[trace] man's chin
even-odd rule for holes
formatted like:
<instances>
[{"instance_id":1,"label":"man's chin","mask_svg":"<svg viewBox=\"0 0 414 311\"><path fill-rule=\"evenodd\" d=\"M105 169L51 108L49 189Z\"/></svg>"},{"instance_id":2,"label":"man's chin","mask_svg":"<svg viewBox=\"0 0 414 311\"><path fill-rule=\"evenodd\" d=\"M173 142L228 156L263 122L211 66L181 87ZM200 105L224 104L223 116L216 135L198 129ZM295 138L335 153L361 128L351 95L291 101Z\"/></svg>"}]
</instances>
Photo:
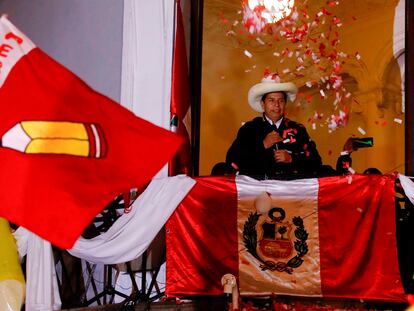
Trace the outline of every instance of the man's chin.
<instances>
[{"instance_id":1,"label":"man's chin","mask_svg":"<svg viewBox=\"0 0 414 311\"><path fill-rule=\"evenodd\" d=\"M277 121L283 116L280 114L273 114L272 116L271 114L271 119L275 121Z\"/></svg>"}]
</instances>

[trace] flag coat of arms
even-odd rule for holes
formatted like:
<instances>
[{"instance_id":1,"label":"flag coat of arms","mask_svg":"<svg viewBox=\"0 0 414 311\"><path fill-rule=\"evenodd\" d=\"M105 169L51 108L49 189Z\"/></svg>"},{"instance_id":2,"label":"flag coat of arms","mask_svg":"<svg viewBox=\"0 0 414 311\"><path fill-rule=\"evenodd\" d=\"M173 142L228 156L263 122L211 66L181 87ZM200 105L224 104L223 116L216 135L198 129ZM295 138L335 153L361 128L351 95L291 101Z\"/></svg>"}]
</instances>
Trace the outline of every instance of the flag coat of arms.
<instances>
[{"instance_id":1,"label":"flag coat of arms","mask_svg":"<svg viewBox=\"0 0 414 311\"><path fill-rule=\"evenodd\" d=\"M94 216L121 193L128 193L131 188L141 188L172 157L181 144L181 139L174 134L137 117L120 105L93 90L67 69L52 59L34 45L31 41L3 16L0 20L0 162L1 171L0 180L0 216L26 228L62 248L70 248Z\"/></svg>"},{"instance_id":2,"label":"flag coat of arms","mask_svg":"<svg viewBox=\"0 0 414 311\"><path fill-rule=\"evenodd\" d=\"M221 177L199 178L196 185L178 207L167 224L167 296L220 295L223 291L220 277L227 273L236 275L241 295L289 295L315 297L352 298L387 301L403 301L404 295L398 265L395 227L394 178L386 176L353 175L352 180L345 177L335 177L286 181L267 180L259 181L243 176L238 176L234 179Z\"/></svg>"}]
</instances>

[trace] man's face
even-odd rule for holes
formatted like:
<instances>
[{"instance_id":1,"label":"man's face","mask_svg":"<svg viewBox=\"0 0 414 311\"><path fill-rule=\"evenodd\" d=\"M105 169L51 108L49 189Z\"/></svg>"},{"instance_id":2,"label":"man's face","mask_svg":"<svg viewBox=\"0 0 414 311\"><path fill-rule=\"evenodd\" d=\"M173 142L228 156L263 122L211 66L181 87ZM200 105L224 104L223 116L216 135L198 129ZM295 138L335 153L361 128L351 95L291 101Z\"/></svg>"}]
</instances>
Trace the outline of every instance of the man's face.
<instances>
[{"instance_id":1,"label":"man's face","mask_svg":"<svg viewBox=\"0 0 414 311\"><path fill-rule=\"evenodd\" d=\"M275 92L271 93L268 93L265 98L261 103L263 109L266 116L272 120L274 122L278 121L284 114L284 112L286 104L285 97L283 92Z\"/></svg>"}]
</instances>

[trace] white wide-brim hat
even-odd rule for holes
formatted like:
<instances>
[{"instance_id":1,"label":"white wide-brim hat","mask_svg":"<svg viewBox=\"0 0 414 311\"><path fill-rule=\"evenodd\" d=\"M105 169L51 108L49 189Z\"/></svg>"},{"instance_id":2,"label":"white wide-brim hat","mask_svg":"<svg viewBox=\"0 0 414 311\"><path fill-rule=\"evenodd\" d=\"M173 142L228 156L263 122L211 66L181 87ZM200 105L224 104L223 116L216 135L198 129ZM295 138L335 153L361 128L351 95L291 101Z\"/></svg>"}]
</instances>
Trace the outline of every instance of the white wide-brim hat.
<instances>
[{"instance_id":1,"label":"white wide-brim hat","mask_svg":"<svg viewBox=\"0 0 414 311\"><path fill-rule=\"evenodd\" d=\"M275 78L271 75L270 75L262 79L261 83L256 84L249 89L248 96L248 101L250 106L256 111L262 113L263 109L261 105L261 100L263 96L268 93L277 92L285 92L289 100L293 102L295 100L297 91L298 91L297 87L291 82L281 83L278 77Z\"/></svg>"}]
</instances>

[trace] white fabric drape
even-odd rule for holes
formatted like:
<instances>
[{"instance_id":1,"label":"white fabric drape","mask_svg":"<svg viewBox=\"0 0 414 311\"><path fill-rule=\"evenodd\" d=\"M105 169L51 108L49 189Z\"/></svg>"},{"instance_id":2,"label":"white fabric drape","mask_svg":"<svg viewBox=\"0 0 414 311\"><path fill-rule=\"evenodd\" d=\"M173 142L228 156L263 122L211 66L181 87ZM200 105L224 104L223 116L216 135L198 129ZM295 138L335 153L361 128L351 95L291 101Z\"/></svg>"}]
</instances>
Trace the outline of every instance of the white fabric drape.
<instances>
[{"instance_id":1,"label":"white fabric drape","mask_svg":"<svg viewBox=\"0 0 414 311\"><path fill-rule=\"evenodd\" d=\"M398 176L402 187L405 193L405 194L412 204L414 204L414 183L411 179L404 175L400 174Z\"/></svg>"},{"instance_id":2,"label":"white fabric drape","mask_svg":"<svg viewBox=\"0 0 414 311\"><path fill-rule=\"evenodd\" d=\"M117 220L107 232L93 239L88 240L80 238L69 252L75 256L94 263L113 264L130 261L141 256L175 209L195 184L195 180L187 176L181 175L173 177L153 180L144 192L136 201L131 212L123 215ZM26 310L34 311L59 310L61 305L51 244L21 226L14 234L16 239L20 257L27 255L26 264L27 275L26 286Z\"/></svg>"},{"instance_id":3,"label":"white fabric drape","mask_svg":"<svg viewBox=\"0 0 414 311\"><path fill-rule=\"evenodd\" d=\"M174 26L174 0L124 0L124 13L122 59L121 88L121 104L132 111L138 116L168 130L170 122L170 110L172 65ZM160 177L166 177L168 173L167 165L155 176Z\"/></svg>"},{"instance_id":4,"label":"white fabric drape","mask_svg":"<svg viewBox=\"0 0 414 311\"><path fill-rule=\"evenodd\" d=\"M113 264L126 262L139 257L144 252L178 205L194 185L195 181L189 177L181 175L168 178L158 179L153 180L143 194L141 194L134 204L132 211L127 214L122 215L111 227L108 231L95 238L88 240L80 237L72 249L68 250L72 255L94 263Z\"/></svg>"},{"instance_id":5,"label":"white fabric drape","mask_svg":"<svg viewBox=\"0 0 414 311\"><path fill-rule=\"evenodd\" d=\"M57 281L56 273L51 244L29 231L20 226L13 235L15 236L20 257L27 255L26 262L26 288L25 311L41 311L60 310L61 303Z\"/></svg>"},{"instance_id":6,"label":"white fabric drape","mask_svg":"<svg viewBox=\"0 0 414 311\"><path fill-rule=\"evenodd\" d=\"M139 116L153 123L165 128L169 128L170 113L171 76L173 45L174 19L174 0L124 0L124 15L122 65L121 90L121 104L129 109Z\"/></svg>"}]
</instances>

